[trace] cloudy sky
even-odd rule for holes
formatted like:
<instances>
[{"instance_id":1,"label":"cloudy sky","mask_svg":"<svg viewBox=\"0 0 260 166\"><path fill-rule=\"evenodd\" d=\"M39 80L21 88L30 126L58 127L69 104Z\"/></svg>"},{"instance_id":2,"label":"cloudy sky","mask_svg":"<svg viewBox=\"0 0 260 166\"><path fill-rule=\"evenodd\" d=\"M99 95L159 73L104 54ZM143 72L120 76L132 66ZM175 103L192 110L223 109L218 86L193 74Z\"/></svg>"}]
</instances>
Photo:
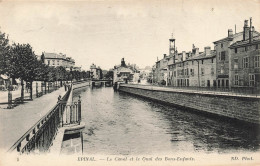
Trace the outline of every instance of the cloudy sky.
<instances>
[{"instance_id":1,"label":"cloudy sky","mask_svg":"<svg viewBox=\"0 0 260 166\"><path fill-rule=\"evenodd\" d=\"M202 51L205 46L213 46L212 42L227 36L228 29L234 29L235 25L238 32L242 31L243 23L245 19L253 18L253 24L256 30L260 31L260 0L218 0L209 2L205 0L196 1L192 0L152 1L94 1L64 2L12 2L0 1L0 23L1 31L9 34L9 38L14 42L27 43L31 44L36 54L40 55L43 51L48 52L61 52L75 59L77 66L82 66L83 69L89 69L91 63L95 63L103 69L108 69L120 63L121 58L125 58L126 62L134 63L141 67L150 66L154 65L157 57L162 58L164 53L168 53L169 39L173 33L178 51L190 51L193 43Z\"/></svg>"}]
</instances>

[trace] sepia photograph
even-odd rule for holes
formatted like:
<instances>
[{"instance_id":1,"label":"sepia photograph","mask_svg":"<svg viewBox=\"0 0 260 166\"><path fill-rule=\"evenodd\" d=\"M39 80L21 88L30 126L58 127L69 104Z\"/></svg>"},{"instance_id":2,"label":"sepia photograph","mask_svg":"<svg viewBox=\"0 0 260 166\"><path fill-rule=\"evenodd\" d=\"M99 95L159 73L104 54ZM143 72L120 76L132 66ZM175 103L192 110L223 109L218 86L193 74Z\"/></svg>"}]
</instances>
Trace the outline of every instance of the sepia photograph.
<instances>
[{"instance_id":1,"label":"sepia photograph","mask_svg":"<svg viewBox=\"0 0 260 166\"><path fill-rule=\"evenodd\" d=\"M0 166L62 165L67 166L105 165L132 166L136 165L153 166L191 165L214 166L260 166L260 0L139 0L83 0L79 1L63 0L0 0Z\"/></svg>"}]
</instances>

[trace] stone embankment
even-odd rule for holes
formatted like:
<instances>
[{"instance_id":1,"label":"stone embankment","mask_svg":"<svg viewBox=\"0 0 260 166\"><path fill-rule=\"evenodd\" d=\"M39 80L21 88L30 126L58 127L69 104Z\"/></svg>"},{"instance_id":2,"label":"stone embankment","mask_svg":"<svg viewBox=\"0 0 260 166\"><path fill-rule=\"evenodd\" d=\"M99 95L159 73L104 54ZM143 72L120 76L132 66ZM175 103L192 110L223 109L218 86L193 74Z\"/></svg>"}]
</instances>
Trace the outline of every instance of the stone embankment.
<instances>
[{"instance_id":1,"label":"stone embankment","mask_svg":"<svg viewBox=\"0 0 260 166\"><path fill-rule=\"evenodd\" d=\"M223 93L219 92L210 93L212 92L203 92L187 90L182 90L170 88L149 86L136 85L126 84L120 84L118 91L125 92L157 101L190 109L191 110L195 110L203 112L235 119L255 124L260 124L260 98L255 96L251 96L231 94Z\"/></svg>"}]
</instances>

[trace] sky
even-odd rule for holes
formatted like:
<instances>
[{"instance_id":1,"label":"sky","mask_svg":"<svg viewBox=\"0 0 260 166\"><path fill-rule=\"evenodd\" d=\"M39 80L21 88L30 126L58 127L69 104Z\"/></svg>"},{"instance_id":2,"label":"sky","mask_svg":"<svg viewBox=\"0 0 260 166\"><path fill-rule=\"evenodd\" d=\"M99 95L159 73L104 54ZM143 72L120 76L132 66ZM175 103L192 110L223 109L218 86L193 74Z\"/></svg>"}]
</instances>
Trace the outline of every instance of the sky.
<instances>
[{"instance_id":1,"label":"sky","mask_svg":"<svg viewBox=\"0 0 260 166\"><path fill-rule=\"evenodd\" d=\"M76 2L68 1L44 1L40 2L34 1L0 1L0 30L8 34L11 41L18 43L29 43L37 55L41 55L42 52L50 52L63 53L76 60L76 66L82 66L83 69L88 70L91 64L94 63L104 69L111 69L115 64L120 64L121 58L125 58L126 63L135 64L141 68L154 65L158 57L160 60L164 55L169 53L169 38L173 35L176 40L176 45L178 52L191 50L193 44L201 50L202 52L205 46L209 46L213 49L213 42L227 36L228 29L235 29L235 23L237 32L242 31L244 20L252 17L253 25L258 32L260 29L260 0L215 0L211 1L201 0L197 1L193 0L135 1L89 0Z\"/></svg>"}]
</instances>

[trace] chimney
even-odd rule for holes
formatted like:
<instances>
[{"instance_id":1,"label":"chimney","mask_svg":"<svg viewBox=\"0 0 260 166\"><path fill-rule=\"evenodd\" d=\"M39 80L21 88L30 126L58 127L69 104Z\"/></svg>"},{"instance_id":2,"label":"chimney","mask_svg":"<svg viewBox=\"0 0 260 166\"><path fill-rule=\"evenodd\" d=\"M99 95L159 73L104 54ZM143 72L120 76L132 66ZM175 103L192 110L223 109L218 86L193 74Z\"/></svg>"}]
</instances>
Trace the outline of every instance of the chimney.
<instances>
[{"instance_id":1,"label":"chimney","mask_svg":"<svg viewBox=\"0 0 260 166\"><path fill-rule=\"evenodd\" d=\"M166 58L166 54L164 54L164 58Z\"/></svg>"},{"instance_id":2,"label":"chimney","mask_svg":"<svg viewBox=\"0 0 260 166\"><path fill-rule=\"evenodd\" d=\"M248 20L245 20L244 23L244 27L243 36L243 40L248 40L249 38L249 33Z\"/></svg>"},{"instance_id":3,"label":"chimney","mask_svg":"<svg viewBox=\"0 0 260 166\"><path fill-rule=\"evenodd\" d=\"M196 56L200 55L199 54L199 48L196 48L195 55Z\"/></svg>"},{"instance_id":4,"label":"chimney","mask_svg":"<svg viewBox=\"0 0 260 166\"><path fill-rule=\"evenodd\" d=\"M232 29L228 29L228 36L229 38L233 37L233 30Z\"/></svg>"},{"instance_id":5,"label":"chimney","mask_svg":"<svg viewBox=\"0 0 260 166\"><path fill-rule=\"evenodd\" d=\"M157 61L159 61L158 57L157 56Z\"/></svg>"},{"instance_id":6,"label":"chimney","mask_svg":"<svg viewBox=\"0 0 260 166\"><path fill-rule=\"evenodd\" d=\"M205 56L211 55L211 47L207 46L209 47L204 47Z\"/></svg>"},{"instance_id":7,"label":"chimney","mask_svg":"<svg viewBox=\"0 0 260 166\"><path fill-rule=\"evenodd\" d=\"M252 17L250 17L250 23L249 36L249 43L251 43L252 39Z\"/></svg>"},{"instance_id":8,"label":"chimney","mask_svg":"<svg viewBox=\"0 0 260 166\"><path fill-rule=\"evenodd\" d=\"M184 51L182 51L182 57L184 62L187 58L186 55L186 52Z\"/></svg>"}]
</instances>

